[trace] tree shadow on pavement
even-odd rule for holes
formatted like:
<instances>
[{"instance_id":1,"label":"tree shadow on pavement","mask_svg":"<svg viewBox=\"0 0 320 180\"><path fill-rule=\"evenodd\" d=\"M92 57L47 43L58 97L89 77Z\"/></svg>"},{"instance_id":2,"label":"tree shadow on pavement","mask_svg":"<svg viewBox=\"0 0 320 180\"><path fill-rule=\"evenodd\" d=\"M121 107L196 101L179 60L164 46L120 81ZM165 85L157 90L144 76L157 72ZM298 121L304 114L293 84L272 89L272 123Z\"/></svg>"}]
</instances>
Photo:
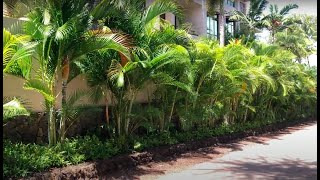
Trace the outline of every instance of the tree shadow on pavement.
<instances>
[{"instance_id":1,"label":"tree shadow on pavement","mask_svg":"<svg viewBox=\"0 0 320 180\"><path fill-rule=\"evenodd\" d=\"M281 160L273 161L268 160L261 156L254 159L249 159L245 161L238 160L230 161L218 161L220 168L216 169L194 169L197 171L201 170L210 171L205 173L197 173L197 175L201 175L217 173L231 173L230 176L223 178L240 179L280 179L313 179L317 179L317 162L315 161L311 162L307 162L303 160L299 159L292 159L282 158ZM220 167L223 166L223 168Z\"/></svg>"}]
</instances>

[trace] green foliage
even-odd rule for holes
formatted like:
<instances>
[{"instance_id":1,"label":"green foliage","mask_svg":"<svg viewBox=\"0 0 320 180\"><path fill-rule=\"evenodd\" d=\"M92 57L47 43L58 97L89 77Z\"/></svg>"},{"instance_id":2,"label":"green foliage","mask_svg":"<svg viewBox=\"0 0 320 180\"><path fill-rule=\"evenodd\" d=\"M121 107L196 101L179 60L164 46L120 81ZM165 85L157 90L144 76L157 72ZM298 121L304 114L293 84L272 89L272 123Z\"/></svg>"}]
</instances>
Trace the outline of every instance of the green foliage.
<instances>
[{"instance_id":1,"label":"green foliage","mask_svg":"<svg viewBox=\"0 0 320 180\"><path fill-rule=\"evenodd\" d=\"M284 17L296 5L290 5L279 11L273 5L269 15L263 18L261 14L268 2L263 0L252 1L249 13L234 12L232 17L245 23L250 36L230 40L227 46L220 47L217 42L207 38L192 39L185 29L175 29L169 22L159 19L159 15L170 12L180 16L181 8L171 1L156 1L148 7L143 6L144 0L101 1L96 7L90 7L85 0L79 1L50 1L43 7L36 8L27 15L32 20L25 23L25 31L37 45L34 49L40 67L36 77L27 80L24 87L38 92L44 97L49 117L49 125L50 135L56 132L55 123L55 109L57 93L56 89L58 73L66 67L71 67L71 75L64 79L64 87L61 92L66 95L66 84L80 73L84 73L91 88L90 96L93 102L103 101L110 115L106 115L106 124L99 131L107 131L107 140L103 137L87 136L82 138L66 139L64 143L50 147L35 145L14 144L5 141L4 166L4 176L25 176L28 172L44 170L54 166L58 167L90 160L107 158L133 150L139 151L148 148L240 132L278 122L301 118L316 116L317 90L316 67L309 67L293 61L303 57L314 51L309 46L316 38L316 28L311 25L315 22L312 18ZM7 51L4 55L4 65L13 69L20 69L29 65L28 60L12 58L18 52L17 48L26 48L25 54L29 50L22 40L16 40L21 36L14 36L4 30ZM69 96L63 96L61 123L66 120L75 121L79 112L76 102L86 93L78 91ZM256 43L253 36L257 28L268 26L275 38L275 44ZM147 90L147 106L139 105L136 100L140 93ZM28 69L15 74L29 75ZM99 30L90 30L93 23ZM306 26L296 22L305 21ZM53 145L55 137L48 142ZM11 67L10 62L16 62Z\"/></svg>"},{"instance_id":2,"label":"green foliage","mask_svg":"<svg viewBox=\"0 0 320 180\"><path fill-rule=\"evenodd\" d=\"M30 114L30 112L22 105L24 104L20 102L22 101L14 97L8 102L4 102L3 107L3 122L6 122L11 119L17 116L29 116Z\"/></svg>"},{"instance_id":3,"label":"green foliage","mask_svg":"<svg viewBox=\"0 0 320 180\"><path fill-rule=\"evenodd\" d=\"M96 136L90 137L87 136L83 138L70 139L66 139L65 144L58 144L52 147L44 146L33 144L12 143L8 140L4 140L4 172L3 174L4 178L11 177L16 177L27 176L31 172L40 172L48 169L52 167L60 167L79 163L88 160L102 159L111 157L120 153L121 151L114 141L102 142Z\"/></svg>"}]
</instances>

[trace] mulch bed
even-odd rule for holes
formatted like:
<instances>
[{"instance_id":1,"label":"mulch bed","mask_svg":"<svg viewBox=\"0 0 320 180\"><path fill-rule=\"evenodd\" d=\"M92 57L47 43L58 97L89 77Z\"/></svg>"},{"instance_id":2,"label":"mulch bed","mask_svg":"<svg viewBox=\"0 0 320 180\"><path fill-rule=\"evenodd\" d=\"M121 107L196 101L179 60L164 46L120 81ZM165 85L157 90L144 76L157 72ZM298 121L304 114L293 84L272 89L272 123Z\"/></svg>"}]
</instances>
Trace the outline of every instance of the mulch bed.
<instances>
[{"instance_id":1,"label":"mulch bed","mask_svg":"<svg viewBox=\"0 0 320 180\"><path fill-rule=\"evenodd\" d=\"M167 161L175 158L180 155L184 153L211 146L217 146L222 143L230 143L239 140L243 139L249 136L255 136L260 135L271 132L273 133L284 130L288 127L290 127L304 124L308 124L315 121L314 119L307 119L300 121L294 121L284 122L276 124L270 125L264 127L251 130L244 132L235 133L218 137L214 137L200 140L183 143L172 145L163 146L146 150L143 152L130 154L120 155L109 159L92 161L83 163L77 165L73 165L61 168L53 168L46 172L38 173L34 173L32 177L24 178L23 179L37 180L58 179L60 180L65 179L71 180L80 179L99 179L99 177L104 177L112 172L122 169L127 169L136 167L139 165L144 165L148 163L155 162Z\"/></svg>"}]
</instances>

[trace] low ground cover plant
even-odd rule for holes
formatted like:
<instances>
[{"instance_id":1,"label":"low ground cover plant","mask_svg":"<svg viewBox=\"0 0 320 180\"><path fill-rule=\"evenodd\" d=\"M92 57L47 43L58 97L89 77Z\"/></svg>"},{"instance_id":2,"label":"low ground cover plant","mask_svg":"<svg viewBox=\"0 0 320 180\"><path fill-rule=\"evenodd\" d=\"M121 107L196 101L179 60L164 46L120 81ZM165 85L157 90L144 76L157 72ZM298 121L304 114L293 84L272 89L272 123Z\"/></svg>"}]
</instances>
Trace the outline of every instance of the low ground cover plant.
<instances>
[{"instance_id":1,"label":"low ground cover plant","mask_svg":"<svg viewBox=\"0 0 320 180\"><path fill-rule=\"evenodd\" d=\"M10 140L4 140L4 152L3 165L4 171L3 176L4 178L13 177L25 177L34 172L41 172L53 167L61 167L78 164L86 161L111 158L115 156L136 151L140 152L147 149L165 145L169 145L191 141L226 135L234 133L257 129L269 125L279 123L285 121L256 121L254 122L237 123L229 126L227 125L222 125L213 129L209 128L202 128L196 131L178 132L164 132L147 136L136 136L131 139L131 146L126 146L120 145L118 139L113 139L103 140L95 135L66 139L66 142L62 144L60 143L51 147L43 145L34 144L14 143L10 142Z\"/></svg>"}]
</instances>

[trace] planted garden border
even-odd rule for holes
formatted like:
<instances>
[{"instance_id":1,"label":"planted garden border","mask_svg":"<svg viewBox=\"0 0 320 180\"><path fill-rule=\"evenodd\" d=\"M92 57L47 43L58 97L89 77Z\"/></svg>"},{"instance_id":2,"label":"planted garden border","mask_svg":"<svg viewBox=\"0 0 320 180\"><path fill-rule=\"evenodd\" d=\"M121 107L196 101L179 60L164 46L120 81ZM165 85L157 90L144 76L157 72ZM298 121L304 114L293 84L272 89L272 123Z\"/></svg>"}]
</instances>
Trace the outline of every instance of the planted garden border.
<instances>
[{"instance_id":1,"label":"planted garden border","mask_svg":"<svg viewBox=\"0 0 320 180\"><path fill-rule=\"evenodd\" d=\"M316 122L315 118L307 118L307 119L279 122L264 126L246 130L242 132L237 132L219 136L197 140L171 145L167 145L159 147L153 148L148 149L142 152L129 154L121 155L108 159L102 160L98 160L87 162L76 165L69 166L61 168L54 168L46 172L39 173L35 173L31 176L23 179L68 179L91 178L95 178L99 177L104 176L112 171L114 171L125 168L126 169L136 167L136 166L152 162L158 162L172 159L182 154L187 152L192 151L210 146L219 146L220 143L229 143L236 140L240 140L245 138L249 136L255 136L270 132L275 132L283 130L289 127L301 125L302 124Z\"/></svg>"}]
</instances>

